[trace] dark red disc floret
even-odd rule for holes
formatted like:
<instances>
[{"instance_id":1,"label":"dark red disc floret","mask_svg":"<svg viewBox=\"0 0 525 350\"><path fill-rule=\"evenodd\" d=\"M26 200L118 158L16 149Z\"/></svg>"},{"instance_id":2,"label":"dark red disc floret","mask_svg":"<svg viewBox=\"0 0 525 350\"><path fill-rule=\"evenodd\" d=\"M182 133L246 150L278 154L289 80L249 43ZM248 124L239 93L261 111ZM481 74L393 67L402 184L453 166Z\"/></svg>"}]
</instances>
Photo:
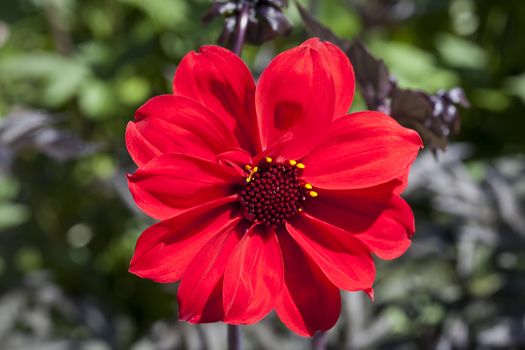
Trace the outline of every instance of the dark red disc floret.
<instances>
[{"instance_id":1,"label":"dark red disc floret","mask_svg":"<svg viewBox=\"0 0 525 350\"><path fill-rule=\"evenodd\" d=\"M240 192L239 200L243 209L244 217L253 222L259 222L268 225L278 226L282 224L288 219L302 211L304 201L306 200L307 192L302 183L298 178L299 172L302 170L289 164L274 163L262 162L257 168L257 172L252 172L251 176L247 177L247 181L244 187Z\"/></svg>"}]
</instances>

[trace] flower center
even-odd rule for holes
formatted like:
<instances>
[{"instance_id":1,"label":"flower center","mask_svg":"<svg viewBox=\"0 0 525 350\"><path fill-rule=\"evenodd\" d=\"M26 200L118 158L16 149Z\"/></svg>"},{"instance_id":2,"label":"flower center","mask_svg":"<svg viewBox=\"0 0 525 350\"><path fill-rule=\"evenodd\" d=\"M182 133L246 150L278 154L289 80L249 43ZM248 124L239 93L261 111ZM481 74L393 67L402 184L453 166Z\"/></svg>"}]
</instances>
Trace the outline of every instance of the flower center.
<instances>
[{"instance_id":1,"label":"flower center","mask_svg":"<svg viewBox=\"0 0 525 350\"><path fill-rule=\"evenodd\" d=\"M312 185L302 183L298 178L305 165L292 160L287 163L274 163L272 159L268 157L266 159L253 168L247 165L246 169L249 173L246 179L246 185L240 192L239 200L243 209L244 217L253 222L258 222L270 225L277 226L283 224L285 220L299 213L303 210L303 204L307 197L317 197L317 192L311 191Z\"/></svg>"}]
</instances>

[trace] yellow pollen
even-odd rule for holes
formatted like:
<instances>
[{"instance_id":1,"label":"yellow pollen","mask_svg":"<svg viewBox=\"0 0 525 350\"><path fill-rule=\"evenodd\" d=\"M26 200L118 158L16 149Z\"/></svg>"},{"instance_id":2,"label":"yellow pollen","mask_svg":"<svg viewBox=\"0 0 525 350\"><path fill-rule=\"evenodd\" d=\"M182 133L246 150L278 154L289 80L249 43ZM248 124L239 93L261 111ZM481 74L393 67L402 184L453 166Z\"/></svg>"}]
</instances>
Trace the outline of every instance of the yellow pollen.
<instances>
[{"instance_id":1,"label":"yellow pollen","mask_svg":"<svg viewBox=\"0 0 525 350\"><path fill-rule=\"evenodd\" d=\"M266 157L265 159L267 163L272 163L273 159L270 157Z\"/></svg>"},{"instance_id":2,"label":"yellow pollen","mask_svg":"<svg viewBox=\"0 0 525 350\"><path fill-rule=\"evenodd\" d=\"M251 166L247 164L247 166L246 164L244 168L246 169L244 170L251 171L252 169L252 167Z\"/></svg>"},{"instance_id":3,"label":"yellow pollen","mask_svg":"<svg viewBox=\"0 0 525 350\"><path fill-rule=\"evenodd\" d=\"M303 212L303 208L298 208L297 211L299 212Z\"/></svg>"},{"instance_id":4,"label":"yellow pollen","mask_svg":"<svg viewBox=\"0 0 525 350\"><path fill-rule=\"evenodd\" d=\"M248 170L250 170L250 174L249 175L246 179L246 181L247 183L251 182L253 176L259 169L256 165L252 170L251 168L248 164L245 168ZM250 167L249 169L246 167Z\"/></svg>"},{"instance_id":5,"label":"yellow pollen","mask_svg":"<svg viewBox=\"0 0 525 350\"><path fill-rule=\"evenodd\" d=\"M290 160L289 163L291 166L295 166L297 163L298 162L294 160Z\"/></svg>"},{"instance_id":6,"label":"yellow pollen","mask_svg":"<svg viewBox=\"0 0 525 350\"><path fill-rule=\"evenodd\" d=\"M318 193L315 191L310 191L309 194L312 198L314 198L318 196Z\"/></svg>"},{"instance_id":7,"label":"yellow pollen","mask_svg":"<svg viewBox=\"0 0 525 350\"><path fill-rule=\"evenodd\" d=\"M302 169L306 168L304 167L306 166L302 163L297 163L297 168Z\"/></svg>"},{"instance_id":8,"label":"yellow pollen","mask_svg":"<svg viewBox=\"0 0 525 350\"><path fill-rule=\"evenodd\" d=\"M309 190L313 189L313 186L312 185L307 183L307 184L304 185L304 188Z\"/></svg>"}]
</instances>

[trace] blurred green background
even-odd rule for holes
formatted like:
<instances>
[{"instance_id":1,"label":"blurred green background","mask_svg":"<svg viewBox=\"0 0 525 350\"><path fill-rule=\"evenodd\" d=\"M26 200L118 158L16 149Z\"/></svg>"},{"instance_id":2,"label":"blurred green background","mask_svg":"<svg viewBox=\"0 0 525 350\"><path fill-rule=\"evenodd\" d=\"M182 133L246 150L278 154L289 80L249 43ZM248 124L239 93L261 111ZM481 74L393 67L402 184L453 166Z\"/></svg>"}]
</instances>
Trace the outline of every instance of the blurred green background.
<instances>
[{"instance_id":1,"label":"blurred green background","mask_svg":"<svg viewBox=\"0 0 525 350\"><path fill-rule=\"evenodd\" d=\"M224 349L226 331L222 325L190 326L176 321L176 286L161 285L135 277L126 271L137 236L152 222L137 211L127 192L125 174L135 169L124 148L124 129L136 109L151 96L170 92L171 78L178 62L189 51L214 42L221 31L221 19L206 27L199 21L210 5L209 0L3 0L0 4L0 349ZM471 109L462 111L462 130L445 153L440 153L437 160L425 150L415 165L407 198L416 211L417 231L412 249L399 260L379 263L375 303L358 293L345 294L342 318L328 336L330 349L460 349L525 348L525 1L459 0L327 0L302 2L322 22L343 38L361 37L377 57L383 58L402 86L430 91L461 86L473 104ZM305 349L308 342L288 332L272 315L258 325L246 327L246 349ZM295 25L293 34L258 47L245 47L244 58L257 74L278 51L301 43L307 36L293 3L285 12ZM365 109L362 100L358 98L353 110Z\"/></svg>"}]
</instances>

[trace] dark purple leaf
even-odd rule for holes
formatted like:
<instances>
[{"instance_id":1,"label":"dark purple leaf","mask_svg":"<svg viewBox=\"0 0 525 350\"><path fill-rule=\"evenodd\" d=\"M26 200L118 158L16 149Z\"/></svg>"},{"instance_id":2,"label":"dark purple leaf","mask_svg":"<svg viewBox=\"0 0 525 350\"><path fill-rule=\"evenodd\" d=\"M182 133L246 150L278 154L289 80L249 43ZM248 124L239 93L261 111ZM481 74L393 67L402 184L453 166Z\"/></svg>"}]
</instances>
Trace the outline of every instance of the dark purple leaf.
<instances>
[{"instance_id":1,"label":"dark purple leaf","mask_svg":"<svg viewBox=\"0 0 525 350\"><path fill-rule=\"evenodd\" d=\"M237 22L236 17L232 16L231 16L224 18L224 23L223 30L218 40L220 44L221 43L227 43L230 45L224 45L231 48L230 43L233 43L235 38L235 33Z\"/></svg>"},{"instance_id":2,"label":"dark purple leaf","mask_svg":"<svg viewBox=\"0 0 525 350\"><path fill-rule=\"evenodd\" d=\"M463 89L459 88L458 86L447 91L446 93L448 97L454 104L458 104L465 108L469 108L470 107L470 103L466 97L465 93L464 93Z\"/></svg>"},{"instance_id":3,"label":"dark purple leaf","mask_svg":"<svg viewBox=\"0 0 525 350\"><path fill-rule=\"evenodd\" d=\"M291 23L284 15L282 11L288 6L288 2L284 0L230 0L220 1L216 0L208 12L202 20L207 24L220 15L224 17L224 25L223 30L219 38L219 43L227 47L232 48L237 36L237 24L244 1L248 1L248 25L246 31L246 42L250 44L259 45L278 36L288 35L292 29Z\"/></svg>"},{"instance_id":4,"label":"dark purple leaf","mask_svg":"<svg viewBox=\"0 0 525 350\"><path fill-rule=\"evenodd\" d=\"M433 115L435 108L427 95L419 91L406 89L401 89L396 87L391 97L391 106L390 115L396 119L400 124L418 131L422 138L426 146L432 149L439 149L444 150L447 145L447 137L449 133L444 132L441 120Z\"/></svg>"},{"instance_id":5,"label":"dark purple leaf","mask_svg":"<svg viewBox=\"0 0 525 350\"><path fill-rule=\"evenodd\" d=\"M237 9L237 4L232 2L214 2L208 12L202 19L204 23L208 23L210 22L215 18L220 15L224 15L233 14Z\"/></svg>"},{"instance_id":6,"label":"dark purple leaf","mask_svg":"<svg viewBox=\"0 0 525 350\"><path fill-rule=\"evenodd\" d=\"M440 90L435 95L430 95L422 91L406 89L396 87L391 97L391 109L390 114L403 125L417 130L423 138L425 145L435 152L436 149L445 150L450 136L459 133L460 125L460 120L459 111L456 104L460 103L464 106L468 106L468 101L466 99L462 89L456 88L449 90Z\"/></svg>"},{"instance_id":7,"label":"dark purple leaf","mask_svg":"<svg viewBox=\"0 0 525 350\"><path fill-rule=\"evenodd\" d=\"M281 8L286 8L288 5L288 1L286 0L266 0L267 3L276 7Z\"/></svg>"},{"instance_id":8,"label":"dark purple leaf","mask_svg":"<svg viewBox=\"0 0 525 350\"><path fill-rule=\"evenodd\" d=\"M391 74L383 61L375 58L365 47L361 41L356 39L351 42L346 52L354 66L357 83L368 107L375 110L380 110L388 113L390 102L388 98L392 93L396 85L395 79Z\"/></svg>"},{"instance_id":9,"label":"dark purple leaf","mask_svg":"<svg viewBox=\"0 0 525 350\"><path fill-rule=\"evenodd\" d=\"M365 28L369 28L379 26L384 26L404 20L414 15L416 12L417 7L415 1L405 0L368 0L358 1L354 0L347 3L352 7L354 11L358 13L362 21Z\"/></svg>"},{"instance_id":10,"label":"dark purple leaf","mask_svg":"<svg viewBox=\"0 0 525 350\"><path fill-rule=\"evenodd\" d=\"M246 38L248 43L256 45L259 45L272 39L278 35L286 35L290 33L292 29L292 25L280 10L273 6L260 6L258 10L259 17L250 17L248 25L247 34Z\"/></svg>"},{"instance_id":11,"label":"dark purple leaf","mask_svg":"<svg viewBox=\"0 0 525 350\"><path fill-rule=\"evenodd\" d=\"M40 111L28 110L18 110L10 114L0 121L0 148L2 167L8 168L10 159L19 152L26 149L30 149L39 151L55 159L62 161L90 154L97 150L100 146L88 143L67 130L57 128L55 125L57 122L54 118Z\"/></svg>"},{"instance_id":12,"label":"dark purple leaf","mask_svg":"<svg viewBox=\"0 0 525 350\"><path fill-rule=\"evenodd\" d=\"M523 319L517 318L508 318L504 319L494 320L495 324L491 327L480 332L477 337L480 344L486 348L497 349L516 349L525 347L525 324Z\"/></svg>"},{"instance_id":13,"label":"dark purple leaf","mask_svg":"<svg viewBox=\"0 0 525 350\"><path fill-rule=\"evenodd\" d=\"M339 46L344 52L350 47L350 41L340 38L336 35L327 27L322 24L313 17L304 7L297 3L297 6L303 22L307 30L313 35L319 38L324 41L329 41Z\"/></svg>"}]
</instances>

